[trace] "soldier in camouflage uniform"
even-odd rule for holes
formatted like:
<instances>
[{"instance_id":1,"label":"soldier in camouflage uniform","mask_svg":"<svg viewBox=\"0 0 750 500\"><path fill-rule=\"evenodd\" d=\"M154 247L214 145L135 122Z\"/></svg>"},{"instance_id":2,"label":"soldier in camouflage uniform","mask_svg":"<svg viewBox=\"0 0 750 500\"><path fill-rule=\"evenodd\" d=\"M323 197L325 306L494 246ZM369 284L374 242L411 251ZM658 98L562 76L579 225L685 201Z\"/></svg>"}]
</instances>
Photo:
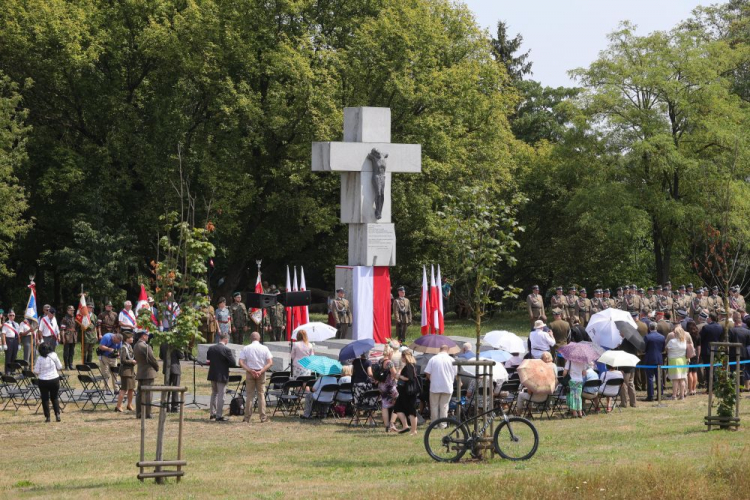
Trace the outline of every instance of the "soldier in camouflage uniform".
<instances>
[{"instance_id":1,"label":"soldier in camouflage uniform","mask_svg":"<svg viewBox=\"0 0 750 500\"><path fill-rule=\"evenodd\" d=\"M350 326L352 322L352 315L349 302L345 297L345 292L343 288L339 288L337 291L337 296L332 305L336 315L337 339L347 339Z\"/></svg>"},{"instance_id":2,"label":"soldier in camouflage uniform","mask_svg":"<svg viewBox=\"0 0 750 500\"><path fill-rule=\"evenodd\" d=\"M63 344L64 353L63 360L64 367L69 370L73 370L73 365L75 354L75 347L78 339L75 317L75 306L67 306L67 313L62 319L60 323L61 333Z\"/></svg>"},{"instance_id":3,"label":"soldier in camouflage uniform","mask_svg":"<svg viewBox=\"0 0 750 500\"><path fill-rule=\"evenodd\" d=\"M585 288L582 288L579 292L579 297L576 302L575 311L575 315L579 320L581 325L586 326L591 317L591 300L587 298L587 293Z\"/></svg>"},{"instance_id":4,"label":"soldier in camouflage uniform","mask_svg":"<svg viewBox=\"0 0 750 500\"><path fill-rule=\"evenodd\" d=\"M89 326L84 329L82 325L78 324L78 326L81 331L83 342L84 359L86 363L92 362L94 349L98 343L99 337L97 332L100 326L99 321L93 311L93 304L89 311Z\"/></svg>"},{"instance_id":5,"label":"soldier in camouflage uniform","mask_svg":"<svg viewBox=\"0 0 750 500\"><path fill-rule=\"evenodd\" d=\"M717 309L723 305L723 301L721 296L719 295L719 291L718 286L713 286L711 291L711 295L707 298L709 313L716 313Z\"/></svg>"},{"instance_id":6,"label":"soldier in camouflage uniform","mask_svg":"<svg viewBox=\"0 0 750 500\"><path fill-rule=\"evenodd\" d=\"M97 336L97 341L101 339L104 334L109 333L119 333L120 327L117 313L113 309L112 301L107 301L105 305L105 311L101 312L98 318L101 322L98 329Z\"/></svg>"},{"instance_id":7,"label":"soldier in camouflage uniform","mask_svg":"<svg viewBox=\"0 0 750 500\"><path fill-rule=\"evenodd\" d=\"M240 345L244 345L244 336L248 329L248 314L246 306L242 301L241 293L236 291L233 295L233 302L229 307L230 311L232 342Z\"/></svg>"}]
</instances>

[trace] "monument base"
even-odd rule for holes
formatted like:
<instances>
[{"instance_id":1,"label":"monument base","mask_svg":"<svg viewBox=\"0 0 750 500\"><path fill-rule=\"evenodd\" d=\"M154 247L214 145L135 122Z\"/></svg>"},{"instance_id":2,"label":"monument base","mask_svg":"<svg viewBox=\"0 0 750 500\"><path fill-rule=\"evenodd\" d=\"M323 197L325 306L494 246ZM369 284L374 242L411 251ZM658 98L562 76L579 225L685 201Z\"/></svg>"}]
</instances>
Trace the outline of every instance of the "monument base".
<instances>
[{"instance_id":1,"label":"monument base","mask_svg":"<svg viewBox=\"0 0 750 500\"><path fill-rule=\"evenodd\" d=\"M391 337L391 310L392 300L389 267L385 266L336 266L336 288L344 288L351 307L353 321L350 333L352 340L373 339L377 343L384 343L386 339Z\"/></svg>"}]
</instances>

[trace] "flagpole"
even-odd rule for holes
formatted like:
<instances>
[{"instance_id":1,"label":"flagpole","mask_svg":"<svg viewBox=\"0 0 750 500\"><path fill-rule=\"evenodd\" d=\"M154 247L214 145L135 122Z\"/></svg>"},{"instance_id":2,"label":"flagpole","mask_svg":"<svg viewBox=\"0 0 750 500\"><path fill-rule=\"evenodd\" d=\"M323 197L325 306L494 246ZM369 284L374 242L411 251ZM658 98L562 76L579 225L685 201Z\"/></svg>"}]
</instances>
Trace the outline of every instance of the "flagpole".
<instances>
[{"instance_id":1,"label":"flagpole","mask_svg":"<svg viewBox=\"0 0 750 500\"><path fill-rule=\"evenodd\" d=\"M81 364L85 364L85 333L82 329L83 325L79 323L81 327ZM82 283L81 285L81 296L85 295L84 294L84 287ZM88 306L87 308L87 316L88 314ZM79 302L79 308L80 306L80 300Z\"/></svg>"}]
</instances>

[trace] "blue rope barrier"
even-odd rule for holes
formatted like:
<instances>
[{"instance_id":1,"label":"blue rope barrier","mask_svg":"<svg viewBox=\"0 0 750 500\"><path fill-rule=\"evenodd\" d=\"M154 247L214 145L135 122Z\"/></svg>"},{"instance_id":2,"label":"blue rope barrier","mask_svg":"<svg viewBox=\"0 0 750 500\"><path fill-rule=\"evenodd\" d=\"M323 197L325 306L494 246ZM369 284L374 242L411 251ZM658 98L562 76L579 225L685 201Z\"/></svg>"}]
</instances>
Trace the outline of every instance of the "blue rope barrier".
<instances>
[{"instance_id":1,"label":"blue rope barrier","mask_svg":"<svg viewBox=\"0 0 750 500\"><path fill-rule=\"evenodd\" d=\"M642 369L656 369L660 367L668 369L689 368L706 368L711 366L709 362L708 364L686 365L637 365L631 368ZM744 361L740 361L739 365L749 364L750 360L746 360ZM737 362L731 362L727 365L734 366L738 364ZM564 359L564 358L558 351L557 356ZM721 366L721 363L715 363L714 366Z\"/></svg>"}]
</instances>

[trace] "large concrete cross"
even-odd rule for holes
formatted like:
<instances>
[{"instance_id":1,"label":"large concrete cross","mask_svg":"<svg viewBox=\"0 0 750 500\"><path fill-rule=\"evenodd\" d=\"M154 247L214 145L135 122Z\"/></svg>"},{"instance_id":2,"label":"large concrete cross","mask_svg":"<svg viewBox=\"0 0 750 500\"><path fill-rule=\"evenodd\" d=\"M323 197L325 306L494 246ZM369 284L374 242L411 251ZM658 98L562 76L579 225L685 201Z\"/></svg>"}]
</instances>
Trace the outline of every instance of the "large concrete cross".
<instances>
[{"instance_id":1,"label":"large concrete cross","mask_svg":"<svg viewBox=\"0 0 750 500\"><path fill-rule=\"evenodd\" d=\"M349 244L348 265L353 266L396 266L396 243L394 226L391 221L391 173L421 173L421 145L401 144L390 143L391 133L391 115L390 108L359 107L344 109L344 142L313 142L312 147L312 171L332 171L341 173L341 222L349 225Z\"/></svg>"}]
</instances>

